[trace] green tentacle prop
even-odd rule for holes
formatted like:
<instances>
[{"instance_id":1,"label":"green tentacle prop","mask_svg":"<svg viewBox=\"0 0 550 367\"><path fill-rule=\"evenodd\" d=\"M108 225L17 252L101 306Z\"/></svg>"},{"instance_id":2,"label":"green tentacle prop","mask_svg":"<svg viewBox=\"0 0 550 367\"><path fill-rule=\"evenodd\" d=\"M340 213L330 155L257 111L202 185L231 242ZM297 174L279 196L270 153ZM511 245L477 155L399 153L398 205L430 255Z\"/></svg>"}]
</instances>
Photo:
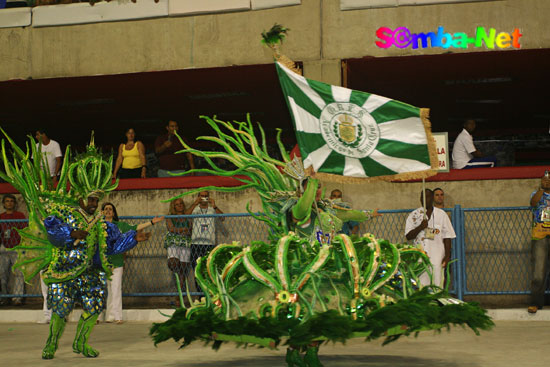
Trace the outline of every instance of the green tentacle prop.
<instances>
[{"instance_id":1,"label":"green tentacle prop","mask_svg":"<svg viewBox=\"0 0 550 367\"><path fill-rule=\"evenodd\" d=\"M295 192L298 186L295 180L281 173L281 169L291 161L280 139L280 134L277 135L277 143L284 161L281 161L270 157L267 151L264 133L260 126L259 130L262 135L261 146L255 135L255 130L248 114L246 122L227 122L205 116L201 116L212 128L218 136L202 136L196 139L213 142L223 148L223 152L213 151L200 151L192 148L188 145L178 136L185 149L177 153L189 153L204 158L210 168L189 170L185 173L206 173L235 178L244 184L236 187L221 187L211 186L190 190L170 199L165 201L170 201L206 190L224 192L234 192L246 189L255 189L263 198L262 203L265 213L260 218L270 226L272 232L278 235L282 235L280 214L286 197L279 200L271 201L267 199L274 197L268 193L277 191L282 192ZM229 170L225 170L218 167L213 161L218 158L224 158L233 164L236 168ZM260 219L255 213L250 213Z\"/></svg>"}]
</instances>

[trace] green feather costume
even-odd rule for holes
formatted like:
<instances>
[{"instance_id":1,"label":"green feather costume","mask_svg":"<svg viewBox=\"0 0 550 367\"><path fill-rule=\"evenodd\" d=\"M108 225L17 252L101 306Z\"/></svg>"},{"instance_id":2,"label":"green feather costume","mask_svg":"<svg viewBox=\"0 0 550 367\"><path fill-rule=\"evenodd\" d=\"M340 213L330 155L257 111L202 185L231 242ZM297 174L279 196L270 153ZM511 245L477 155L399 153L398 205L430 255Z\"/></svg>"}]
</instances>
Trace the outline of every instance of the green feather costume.
<instances>
[{"instance_id":1,"label":"green feather costume","mask_svg":"<svg viewBox=\"0 0 550 367\"><path fill-rule=\"evenodd\" d=\"M190 152L205 159L210 165L209 169L190 170L225 176L235 176L243 185L229 188L206 187L188 191L178 197L206 190L230 192L250 188L256 189L262 201L263 213L249 213L270 227L270 242L235 243L218 245L209 255L199 259L195 272L196 278L205 293L205 298L186 309L178 309L168 321L154 325L150 331L156 344L171 338L182 343L182 348L197 340L212 342L215 348L228 341L274 348L283 343L289 345L286 361L289 366L321 366L317 354L319 344L328 341L344 342L348 338L361 337L369 340L386 336L386 342L423 330L440 329L453 324L468 325L475 332L492 327L492 321L479 306L448 298L444 290L433 287L422 288L417 277L429 268L429 258L415 247L404 244L393 244L369 234L353 240L344 234L337 234L343 220L368 220L370 212L352 211L329 201L315 201L318 181L310 178L303 193L300 189L306 177L298 159L291 159L277 135L282 161L269 156L263 129L258 124L261 140L257 139L251 122L226 122L203 116L217 135L197 138L217 143L223 148L223 152L195 150L181 141L185 148L181 153ZM235 166L235 170L225 171L213 162L217 158L227 159ZM309 223L317 228L305 232L300 229Z\"/></svg>"}]
</instances>

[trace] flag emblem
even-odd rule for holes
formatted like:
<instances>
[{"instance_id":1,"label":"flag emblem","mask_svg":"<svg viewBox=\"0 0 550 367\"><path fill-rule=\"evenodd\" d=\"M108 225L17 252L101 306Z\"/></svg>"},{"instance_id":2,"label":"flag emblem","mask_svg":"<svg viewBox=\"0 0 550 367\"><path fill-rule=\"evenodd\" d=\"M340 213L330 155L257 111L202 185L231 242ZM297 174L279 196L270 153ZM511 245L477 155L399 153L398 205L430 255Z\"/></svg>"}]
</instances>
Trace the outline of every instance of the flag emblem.
<instances>
[{"instance_id":1,"label":"flag emblem","mask_svg":"<svg viewBox=\"0 0 550 367\"><path fill-rule=\"evenodd\" d=\"M369 93L353 90L308 79L294 72L277 62L276 67L280 82L294 125L298 144L305 168L313 171L316 177L339 181L352 180L356 178L395 179L410 179L428 177L436 174L437 160L435 145L431 132L427 109L422 109L388 98Z\"/></svg>"},{"instance_id":2,"label":"flag emblem","mask_svg":"<svg viewBox=\"0 0 550 367\"><path fill-rule=\"evenodd\" d=\"M380 135L378 127L375 121L369 113L361 107L353 103L337 102L328 104L321 113L320 118L321 133L324 140L329 147L334 151L344 156L355 158L364 158L371 154L375 148L379 140Z\"/></svg>"},{"instance_id":3,"label":"flag emblem","mask_svg":"<svg viewBox=\"0 0 550 367\"><path fill-rule=\"evenodd\" d=\"M338 128L339 136L341 140L344 144L348 144L351 146L355 146L358 142L357 140L358 136L356 135L358 126L359 130L359 134L362 135L362 128L356 124L355 125L353 117L346 114L342 114L338 119L339 123Z\"/></svg>"}]
</instances>

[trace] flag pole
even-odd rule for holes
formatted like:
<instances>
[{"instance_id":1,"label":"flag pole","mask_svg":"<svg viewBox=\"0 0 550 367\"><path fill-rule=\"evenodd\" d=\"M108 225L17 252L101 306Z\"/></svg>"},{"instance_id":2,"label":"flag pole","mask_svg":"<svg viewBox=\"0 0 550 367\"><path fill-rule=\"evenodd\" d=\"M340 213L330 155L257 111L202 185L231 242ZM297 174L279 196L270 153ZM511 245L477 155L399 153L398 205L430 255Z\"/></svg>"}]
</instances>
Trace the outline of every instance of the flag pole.
<instances>
[{"instance_id":1,"label":"flag pole","mask_svg":"<svg viewBox=\"0 0 550 367\"><path fill-rule=\"evenodd\" d=\"M425 186L425 179L423 176L422 181L422 198L424 213L424 219L427 219L426 206Z\"/></svg>"}]
</instances>

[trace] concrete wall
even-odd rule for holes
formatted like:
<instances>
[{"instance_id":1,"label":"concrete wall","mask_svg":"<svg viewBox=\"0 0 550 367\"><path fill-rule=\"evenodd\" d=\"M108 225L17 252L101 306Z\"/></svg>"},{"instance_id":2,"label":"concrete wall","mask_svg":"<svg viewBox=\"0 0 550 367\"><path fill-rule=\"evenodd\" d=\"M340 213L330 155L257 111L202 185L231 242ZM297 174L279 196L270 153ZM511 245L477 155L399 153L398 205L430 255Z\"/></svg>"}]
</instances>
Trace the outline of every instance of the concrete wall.
<instances>
[{"instance_id":1,"label":"concrete wall","mask_svg":"<svg viewBox=\"0 0 550 367\"><path fill-rule=\"evenodd\" d=\"M496 27L498 31L511 32L515 26L520 28L524 36L521 40L522 48L550 48L550 36L545 26L550 9L550 2L546 0L509 0L485 2L432 5L346 11L339 10L340 0L303 0L302 5L273 9L246 12L82 25L38 28L12 28L0 29L0 80L37 78L63 77L226 66L265 63L272 62L270 51L260 44L260 33L278 21L292 30L283 47L283 52L294 59L304 61L305 76L340 85L340 59L368 56L378 57L449 52L440 48L419 50L390 48L385 50L375 47L375 30L382 26L393 28L405 26L415 32L429 32L443 24L446 32L473 32L476 26ZM473 52L471 48L460 52Z\"/></svg>"},{"instance_id":2,"label":"concrete wall","mask_svg":"<svg viewBox=\"0 0 550 367\"><path fill-rule=\"evenodd\" d=\"M492 207L525 206L529 205L530 194L539 187L540 179L515 179L511 180L454 181L444 182L427 182L425 186L432 189L439 187L444 188L446 199L446 207L452 207L458 204L465 208L484 207ZM343 191L345 201L353 203L354 208L361 209L409 209L419 207L422 183L399 183L377 182L360 185L356 184L337 184L328 182L323 184L327 197L331 190L337 188ZM162 203L161 200L169 199L187 190L164 189L162 190L147 190L115 191L103 200L114 202L120 216L161 215L168 214L169 203ZM215 199L217 206L226 213L245 213L248 202L252 211L261 211L261 205L258 194L253 190L248 190L232 193L212 192L211 196ZM20 195L16 195L18 199L18 209L26 214L26 208ZM195 196L184 197L185 206L191 205Z\"/></svg>"},{"instance_id":3,"label":"concrete wall","mask_svg":"<svg viewBox=\"0 0 550 367\"><path fill-rule=\"evenodd\" d=\"M426 187L431 188L442 187L446 194L446 207L452 207L457 204L467 208L480 207L528 206L530 195L539 185L540 181L536 179L516 179L510 180L458 181L426 183ZM420 207L420 201L421 183L398 183L376 182L362 185L352 184L339 185L332 183L323 183L327 197L332 189L338 188L344 192L344 200L351 202L355 208L405 209ZM138 190L136 191L115 191L106 200L112 201L117 207L120 215L147 215L166 214L168 210L168 203L159 202L179 194L180 190ZM261 209L259 197L252 189L241 192L231 193L212 193L217 205L226 213L241 213L246 212L246 204L250 201L253 212ZM185 197L184 202L189 206L195 197Z\"/></svg>"}]
</instances>

